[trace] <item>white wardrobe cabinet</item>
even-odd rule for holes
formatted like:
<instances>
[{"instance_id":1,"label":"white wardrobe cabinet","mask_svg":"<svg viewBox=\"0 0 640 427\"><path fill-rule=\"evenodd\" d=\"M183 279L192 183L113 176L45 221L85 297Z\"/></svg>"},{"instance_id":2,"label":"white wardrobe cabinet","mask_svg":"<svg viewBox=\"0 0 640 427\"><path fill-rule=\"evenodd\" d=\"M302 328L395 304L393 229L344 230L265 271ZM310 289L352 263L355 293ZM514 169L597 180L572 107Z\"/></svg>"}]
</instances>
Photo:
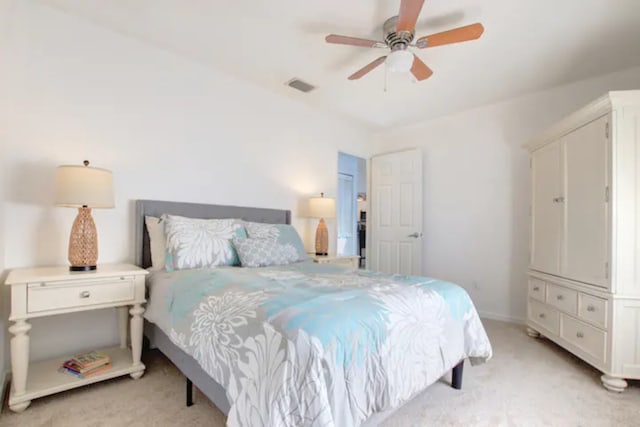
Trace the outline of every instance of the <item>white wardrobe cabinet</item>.
<instances>
[{"instance_id":1,"label":"white wardrobe cabinet","mask_svg":"<svg viewBox=\"0 0 640 427\"><path fill-rule=\"evenodd\" d=\"M605 287L608 280L608 166L608 130L609 116L605 115L576 129L570 133L532 152L532 227L531 268L543 272L559 275L579 281Z\"/></svg>"},{"instance_id":2,"label":"white wardrobe cabinet","mask_svg":"<svg viewBox=\"0 0 640 427\"><path fill-rule=\"evenodd\" d=\"M531 156L531 237L528 294L528 333L533 336L544 335L602 371L603 385L612 391L623 391L627 385L624 378L640 378L640 281L636 266L640 266L640 251L636 244L640 229L637 224L640 214L640 91L611 92L565 119L528 144Z\"/></svg>"}]
</instances>

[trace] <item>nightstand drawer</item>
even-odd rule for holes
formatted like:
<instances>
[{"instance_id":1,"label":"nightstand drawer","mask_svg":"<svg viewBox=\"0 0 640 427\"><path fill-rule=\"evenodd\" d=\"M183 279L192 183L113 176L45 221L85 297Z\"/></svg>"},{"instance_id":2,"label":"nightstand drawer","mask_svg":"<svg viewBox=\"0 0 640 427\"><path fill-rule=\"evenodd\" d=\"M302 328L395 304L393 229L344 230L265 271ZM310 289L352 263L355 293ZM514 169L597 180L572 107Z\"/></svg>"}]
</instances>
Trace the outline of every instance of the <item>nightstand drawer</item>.
<instances>
[{"instance_id":1,"label":"nightstand drawer","mask_svg":"<svg viewBox=\"0 0 640 427\"><path fill-rule=\"evenodd\" d=\"M329 262L333 264L344 265L353 265L357 262L357 258L345 257L338 257L340 258L336 258Z\"/></svg>"},{"instance_id":2,"label":"nightstand drawer","mask_svg":"<svg viewBox=\"0 0 640 427\"><path fill-rule=\"evenodd\" d=\"M134 288L134 277L120 277L114 278L67 282L48 282L44 285L38 284L30 284L27 293L27 311L30 313L79 307L133 300L135 295Z\"/></svg>"},{"instance_id":3,"label":"nightstand drawer","mask_svg":"<svg viewBox=\"0 0 640 427\"><path fill-rule=\"evenodd\" d=\"M317 256L311 255L312 260L316 263L321 264L328 264L348 266L355 268L359 268L359 261L360 257L356 255L332 256Z\"/></svg>"}]
</instances>

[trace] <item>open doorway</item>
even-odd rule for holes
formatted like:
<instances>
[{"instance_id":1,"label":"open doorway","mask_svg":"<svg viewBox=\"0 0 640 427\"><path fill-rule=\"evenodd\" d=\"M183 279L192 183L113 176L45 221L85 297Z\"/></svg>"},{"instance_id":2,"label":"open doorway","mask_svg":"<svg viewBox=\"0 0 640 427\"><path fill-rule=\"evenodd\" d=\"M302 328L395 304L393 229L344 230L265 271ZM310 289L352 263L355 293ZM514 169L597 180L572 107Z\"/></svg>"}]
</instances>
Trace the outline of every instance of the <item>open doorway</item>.
<instances>
[{"instance_id":1,"label":"open doorway","mask_svg":"<svg viewBox=\"0 0 640 427\"><path fill-rule=\"evenodd\" d=\"M338 181L337 204L337 255L360 255L360 267L364 268L366 260L366 234L367 190L367 175L366 170L367 164L366 159L339 152L338 157Z\"/></svg>"}]
</instances>

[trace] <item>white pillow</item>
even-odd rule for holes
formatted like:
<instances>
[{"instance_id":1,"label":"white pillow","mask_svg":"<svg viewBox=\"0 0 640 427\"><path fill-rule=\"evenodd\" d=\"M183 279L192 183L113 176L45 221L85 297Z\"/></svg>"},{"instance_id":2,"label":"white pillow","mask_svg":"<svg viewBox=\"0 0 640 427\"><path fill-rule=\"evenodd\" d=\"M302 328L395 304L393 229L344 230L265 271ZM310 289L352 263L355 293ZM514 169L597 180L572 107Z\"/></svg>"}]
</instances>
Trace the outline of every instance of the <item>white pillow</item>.
<instances>
[{"instance_id":1,"label":"white pillow","mask_svg":"<svg viewBox=\"0 0 640 427\"><path fill-rule=\"evenodd\" d=\"M239 219L200 219L169 215L163 216L166 236L166 250L165 267L166 271L223 266L239 265L239 259L231 241L235 237L247 237L245 228Z\"/></svg>"},{"instance_id":2,"label":"white pillow","mask_svg":"<svg viewBox=\"0 0 640 427\"><path fill-rule=\"evenodd\" d=\"M151 264L150 270L154 271L164 269L165 265L166 240L163 220L160 218L149 216L145 216L145 221L150 240Z\"/></svg>"}]
</instances>

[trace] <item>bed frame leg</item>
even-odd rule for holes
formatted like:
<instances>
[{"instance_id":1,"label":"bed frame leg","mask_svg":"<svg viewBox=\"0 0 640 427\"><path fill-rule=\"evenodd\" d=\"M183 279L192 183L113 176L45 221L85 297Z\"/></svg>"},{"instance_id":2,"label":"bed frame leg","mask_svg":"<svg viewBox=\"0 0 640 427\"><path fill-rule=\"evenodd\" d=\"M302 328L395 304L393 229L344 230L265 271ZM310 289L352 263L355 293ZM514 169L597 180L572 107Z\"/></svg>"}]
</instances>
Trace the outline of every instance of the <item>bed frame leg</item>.
<instances>
[{"instance_id":1,"label":"bed frame leg","mask_svg":"<svg viewBox=\"0 0 640 427\"><path fill-rule=\"evenodd\" d=\"M452 371L452 382L451 384L454 389L460 390L462 385L463 369L464 364L464 360L462 360L459 364L454 367Z\"/></svg>"},{"instance_id":2,"label":"bed frame leg","mask_svg":"<svg viewBox=\"0 0 640 427\"><path fill-rule=\"evenodd\" d=\"M190 408L193 404L193 385L192 381L188 378L186 380L186 406Z\"/></svg>"}]
</instances>

